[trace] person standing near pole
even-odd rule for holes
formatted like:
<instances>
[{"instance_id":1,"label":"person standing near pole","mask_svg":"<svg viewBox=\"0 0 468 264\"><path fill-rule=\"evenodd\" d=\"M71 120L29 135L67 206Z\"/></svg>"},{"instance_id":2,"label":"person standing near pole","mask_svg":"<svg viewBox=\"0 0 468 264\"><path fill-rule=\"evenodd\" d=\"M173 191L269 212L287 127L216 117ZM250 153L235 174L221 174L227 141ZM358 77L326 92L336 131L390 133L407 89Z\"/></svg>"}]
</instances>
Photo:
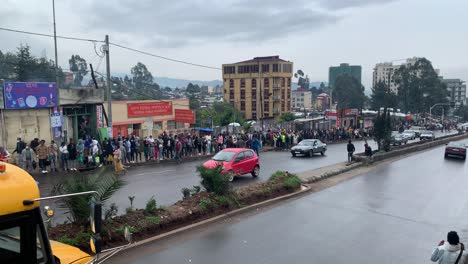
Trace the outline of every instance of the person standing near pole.
<instances>
[{"instance_id":1,"label":"person standing near pole","mask_svg":"<svg viewBox=\"0 0 468 264\"><path fill-rule=\"evenodd\" d=\"M347 146L348 158L348 162L350 163L352 162L352 158L353 154L355 151L355 147L351 140L349 140Z\"/></svg>"}]
</instances>

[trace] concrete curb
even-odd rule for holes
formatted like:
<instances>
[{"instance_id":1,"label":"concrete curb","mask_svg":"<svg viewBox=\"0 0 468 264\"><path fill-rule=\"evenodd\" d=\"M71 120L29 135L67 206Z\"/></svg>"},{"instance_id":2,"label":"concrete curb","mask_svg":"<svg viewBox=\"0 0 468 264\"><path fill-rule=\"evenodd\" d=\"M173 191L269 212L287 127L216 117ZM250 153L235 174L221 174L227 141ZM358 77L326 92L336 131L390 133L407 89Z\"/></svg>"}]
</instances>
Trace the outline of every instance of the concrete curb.
<instances>
[{"instance_id":1,"label":"concrete curb","mask_svg":"<svg viewBox=\"0 0 468 264\"><path fill-rule=\"evenodd\" d=\"M256 210L260 207L264 207L275 203L281 201L296 197L307 193L313 191L313 189L304 185L302 185L300 190L296 192L284 195L277 197L258 203L253 204L248 206L231 211L193 224L189 225L155 236L133 243L127 247L126 247L120 252L141 246L155 241L169 238L184 232L192 230L213 223L247 212Z\"/></svg>"},{"instance_id":2,"label":"concrete curb","mask_svg":"<svg viewBox=\"0 0 468 264\"><path fill-rule=\"evenodd\" d=\"M363 162L357 162L349 164L345 163L341 163L332 165L318 169L310 171L303 172L298 174L299 177L303 183L313 183L327 178L341 174L360 167L363 165Z\"/></svg>"}]
</instances>

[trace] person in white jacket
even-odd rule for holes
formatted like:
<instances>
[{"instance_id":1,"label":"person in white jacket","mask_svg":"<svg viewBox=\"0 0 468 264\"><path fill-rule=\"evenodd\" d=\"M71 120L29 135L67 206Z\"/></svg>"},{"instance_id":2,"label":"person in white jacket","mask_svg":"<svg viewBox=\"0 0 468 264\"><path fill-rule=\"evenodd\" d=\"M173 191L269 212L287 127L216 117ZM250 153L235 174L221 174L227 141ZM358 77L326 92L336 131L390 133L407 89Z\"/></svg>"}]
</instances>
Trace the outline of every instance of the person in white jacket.
<instances>
[{"instance_id":1,"label":"person in white jacket","mask_svg":"<svg viewBox=\"0 0 468 264\"><path fill-rule=\"evenodd\" d=\"M439 243L438 247L434 249L431 257L431 261L436 262L440 264L468 264L468 259L466 251L465 252L463 243L460 243L458 234L454 231L450 231L447 236L447 243L443 240Z\"/></svg>"}]
</instances>

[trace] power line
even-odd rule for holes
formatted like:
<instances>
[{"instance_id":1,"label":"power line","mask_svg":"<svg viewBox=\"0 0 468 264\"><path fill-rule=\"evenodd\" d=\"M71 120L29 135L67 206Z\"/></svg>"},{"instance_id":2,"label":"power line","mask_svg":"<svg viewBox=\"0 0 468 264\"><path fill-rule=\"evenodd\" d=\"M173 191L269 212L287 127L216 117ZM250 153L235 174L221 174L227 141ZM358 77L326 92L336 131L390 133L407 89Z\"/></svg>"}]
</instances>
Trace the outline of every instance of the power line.
<instances>
[{"instance_id":1,"label":"power line","mask_svg":"<svg viewBox=\"0 0 468 264\"><path fill-rule=\"evenodd\" d=\"M184 64L194 66L211 69L217 70L221 70L221 68L210 66L199 64L189 62L175 59L170 58L154 54L148 52L142 51L128 47L114 43L111 42L110 44L120 48L132 51L146 55L162 59L175 62Z\"/></svg>"},{"instance_id":2,"label":"power line","mask_svg":"<svg viewBox=\"0 0 468 264\"><path fill-rule=\"evenodd\" d=\"M48 34L33 32L25 31L12 29L0 27L0 30L18 33L33 35L53 38L55 36ZM64 39L81 41L94 42L99 42L103 43L105 41L100 40L90 39L81 38L73 37L61 36L57 36L57 38Z\"/></svg>"},{"instance_id":3,"label":"power line","mask_svg":"<svg viewBox=\"0 0 468 264\"><path fill-rule=\"evenodd\" d=\"M161 59L179 63L198 67L217 70L221 70L221 68L210 66L184 61L163 56L143 51L132 48L122 45L115 43L108 43L111 45L124 49L142 54L149 56L155 57ZM53 38L55 36L48 34L41 33L19 30L11 29L2 27L0 27L0 30L18 33L33 35ZM92 42L94 46L95 53L98 54L96 47L96 42L104 43L104 41L92 39L79 38L75 37L57 36L57 38L71 40L83 41Z\"/></svg>"}]
</instances>

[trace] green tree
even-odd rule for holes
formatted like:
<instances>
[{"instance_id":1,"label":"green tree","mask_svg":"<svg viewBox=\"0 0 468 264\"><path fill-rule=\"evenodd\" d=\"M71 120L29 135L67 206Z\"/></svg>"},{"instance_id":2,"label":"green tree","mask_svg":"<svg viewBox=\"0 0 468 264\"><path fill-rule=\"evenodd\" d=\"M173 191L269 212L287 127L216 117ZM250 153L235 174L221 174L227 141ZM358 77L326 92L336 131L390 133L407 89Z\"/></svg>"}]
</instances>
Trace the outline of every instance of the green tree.
<instances>
[{"instance_id":1,"label":"green tree","mask_svg":"<svg viewBox=\"0 0 468 264\"><path fill-rule=\"evenodd\" d=\"M197 85L195 85L191 83L190 83L187 85L186 92L192 94L196 93L200 93L201 92L201 88Z\"/></svg>"},{"instance_id":2,"label":"green tree","mask_svg":"<svg viewBox=\"0 0 468 264\"><path fill-rule=\"evenodd\" d=\"M212 119L214 126L225 126L232 122L236 122L242 125L245 123L245 119L242 113L234 108L231 104L224 102L217 102L211 107L202 108L197 111L197 124L201 126L205 125L206 126L210 124Z\"/></svg>"},{"instance_id":3,"label":"green tree","mask_svg":"<svg viewBox=\"0 0 468 264\"><path fill-rule=\"evenodd\" d=\"M30 53L30 47L27 45L21 45L18 48L16 55L17 58L15 67L16 69L16 79L19 81L31 81L31 76L36 64L35 59Z\"/></svg>"},{"instance_id":4,"label":"green tree","mask_svg":"<svg viewBox=\"0 0 468 264\"><path fill-rule=\"evenodd\" d=\"M287 112L283 114L280 117L280 121L283 122L292 121L296 119L296 117L293 113L289 112Z\"/></svg>"},{"instance_id":5,"label":"green tree","mask_svg":"<svg viewBox=\"0 0 468 264\"><path fill-rule=\"evenodd\" d=\"M398 85L398 101L400 102L400 106L405 112L418 113L428 112L429 107L437 103L447 103L448 101L447 97L448 93L445 84L441 82L430 61L425 58L420 58L413 64L404 65L395 71L393 78L394 82Z\"/></svg>"},{"instance_id":6,"label":"green tree","mask_svg":"<svg viewBox=\"0 0 468 264\"><path fill-rule=\"evenodd\" d=\"M335 88L333 93L334 99L337 103L337 109L341 110L346 109L362 109L365 99L364 91L364 87L360 84L358 80L350 75L346 74L338 76L335 83Z\"/></svg>"},{"instance_id":7,"label":"green tree","mask_svg":"<svg viewBox=\"0 0 468 264\"><path fill-rule=\"evenodd\" d=\"M294 75L295 78L298 78L298 86L302 87L301 88L309 90L310 81L307 74L306 76L303 71L300 68Z\"/></svg>"},{"instance_id":8,"label":"green tree","mask_svg":"<svg viewBox=\"0 0 468 264\"><path fill-rule=\"evenodd\" d=\"M390 149L391 137L391 119L390 114L385 107L383 112L378 111L378 115L374 121L374 139L377 143L379 151L380 150L389 151Z\"/></svg>"},{"instance_id":9,"label":"green tree","mask_svg":"<svg viewBox=\"0 0 468 264\"><path fill-rule=\"evenodd\" d=\"M388 85L381 81L379 81L376 86L372 88L371 102L371 108L375 110L379 110L382 107L388 107L393 108L397 107L398 101L396 94L391 91Z\"/></svg>"},{"instance_id":10,"label":"green tree","mask_svg":"<svg viewBox=\"0 0 468 264\"><path fill-rule=\"evenodd\" d=\"M454 112L454 115L457 116L461 117L462 121L466 122L467 120L468 122L468 105L461 104Z\"/></svg>"},{"instance_id":11,"label":"green tree","mask_svg":"<svg viewBox=\"0 0 468 264\"><path fill-rule=\"evenodd\" d=\"M86 76L88 72L87 64L86 60L78 55L72 55L70 59L69 60L70 71L74 74L74 85L77 86L81 86L84 78L84 76Z\"/></svg>"},{"instance_id":12,"label":"green tree","mask_svg":"<svg viewBox=\"0 0 468 264\"><path fill-rule=\"evenodd\" d=\"M153 80L154 79L151 73L143 63L139 62L131 69L132 78L130 82L130 78L124 79L124 83L127 82L131 84L128 97L132 100L149 100L154 99L158 100L160 99L164 99L163 94L158 84L154 83Z\"/></svg>"}]
</instances>

